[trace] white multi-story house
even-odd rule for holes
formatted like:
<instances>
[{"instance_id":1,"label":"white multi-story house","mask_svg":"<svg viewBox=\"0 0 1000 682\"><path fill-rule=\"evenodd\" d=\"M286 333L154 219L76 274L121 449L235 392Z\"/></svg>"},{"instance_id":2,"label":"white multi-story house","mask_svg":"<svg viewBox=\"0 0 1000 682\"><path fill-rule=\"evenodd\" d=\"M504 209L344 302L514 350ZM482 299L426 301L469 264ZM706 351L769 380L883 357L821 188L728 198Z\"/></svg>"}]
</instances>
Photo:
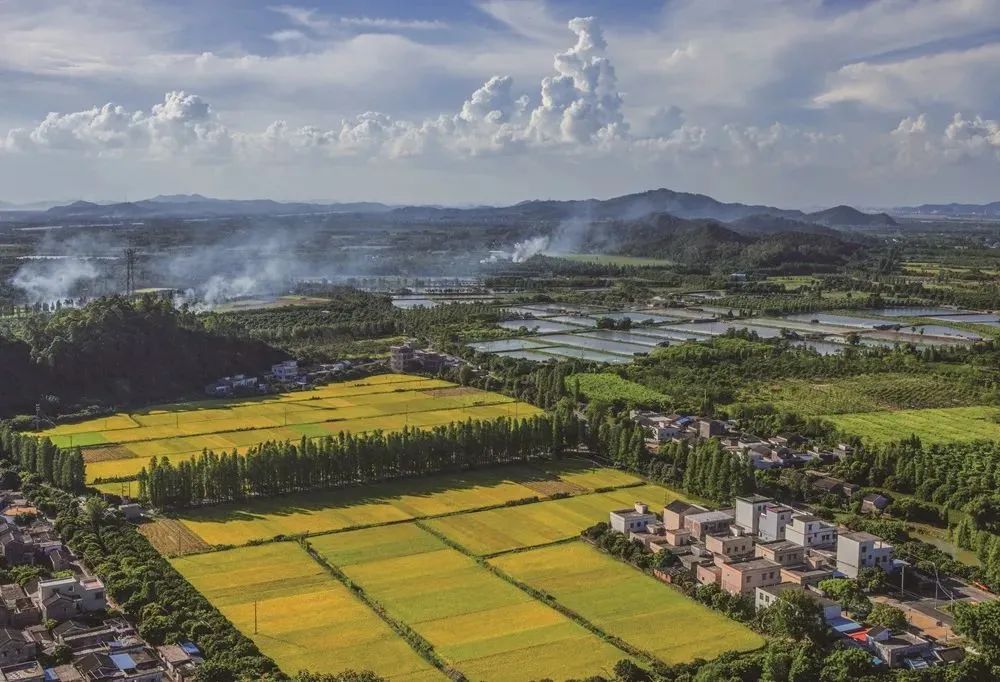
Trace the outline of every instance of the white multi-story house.
<instances>
[{"instance_id":1,"label":"white multi-story house","mask_svg":"<svg viewBox=\"0 0 1000 682\"><path fill-rule=\"evenodd\" d=\"M894 567L892 558L893 546L871 534L863 532L851 532L839 536L837 543L837 570L850 578L856 578L862 569L876 567L891 573Z\"/></svg>"},{"instance_id":2,"label":"white multi-story house","mask_svg":"<svg viewBox=\"0 0 1000 682\"><path fill-rule=\"evenodd\" d=\"M785 539L807 549L831 547L837 543L838 533L836 526L811 515L800 514L793 516L790 523L785 528Z\"/></svg>"},{"instance_id":3,"label":"white multi-story house","mask_svg":"<svg viewBox=\"0 0 1000 682\"><path fill-rule=\"evenodd\" d=\"M633 532L645 532L648 526L657 523L657 518L655 513L649 512L648 505L641 502L636 502L634 508L612 511L610 514L609 522L612 529L618 532L627 534Z\"/></svg>"}]
</instances>

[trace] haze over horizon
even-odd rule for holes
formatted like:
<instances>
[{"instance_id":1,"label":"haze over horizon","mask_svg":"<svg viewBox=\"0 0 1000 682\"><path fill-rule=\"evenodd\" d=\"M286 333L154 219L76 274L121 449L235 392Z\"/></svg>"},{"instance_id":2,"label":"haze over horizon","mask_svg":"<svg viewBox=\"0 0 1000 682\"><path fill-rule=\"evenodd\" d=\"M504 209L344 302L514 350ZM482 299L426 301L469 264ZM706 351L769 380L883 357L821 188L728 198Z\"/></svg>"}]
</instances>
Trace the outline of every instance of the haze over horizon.
<instances>
[{"instance_id":1,"label":"haze over horizon","mask_svg":"<svg viewBox=\"0 0 1000 682\"><path fill-rule=\"evenodd\" d=\"M796 208L846 204L880 206L944 202L984 203L1000 199L1000 4L992 0L852 0L845 2L670 1L637 8L590 2L503 1L418 3L348 1L250 7L234 0L215 3L97 0L84 8L50 1L1 4L0 85L7 96L0 114L0 199L16 202L77 198L110 202L183 192L225 198L430 204L508 204L532 198L604 198L657 187L706 194L718 199Z\"/></svg>"}]
</instances>

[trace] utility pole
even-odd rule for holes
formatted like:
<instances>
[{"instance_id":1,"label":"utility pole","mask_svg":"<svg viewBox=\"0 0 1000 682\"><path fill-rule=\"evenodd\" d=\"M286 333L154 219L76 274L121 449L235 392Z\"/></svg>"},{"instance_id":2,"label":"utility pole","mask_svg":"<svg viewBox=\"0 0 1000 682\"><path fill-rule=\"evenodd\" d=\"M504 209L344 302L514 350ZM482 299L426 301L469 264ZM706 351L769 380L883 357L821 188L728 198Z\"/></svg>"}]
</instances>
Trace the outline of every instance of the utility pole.
<instances>
[{"instance_id":1,"label":"utility pole","mask_svg":"<svg viewBox=\"0 0 1000 682\"><path fill-rule=\"evenodd\" d=\"M124 250L124 253L126 269L125 294L130 297L134 294L135 288L135 269L137 249L130 247Z\"/></svg>"},{"instance_id":2,"label":"utility pole","mask_svg":"<svg viewBox=\"0 0 1000 682\"><path fill-rule=\"evenodd\" d=\"M257 606L257 601L255 598L254 603L254 635L258 634L258 629Z\"/></svg>"}]
</instances>

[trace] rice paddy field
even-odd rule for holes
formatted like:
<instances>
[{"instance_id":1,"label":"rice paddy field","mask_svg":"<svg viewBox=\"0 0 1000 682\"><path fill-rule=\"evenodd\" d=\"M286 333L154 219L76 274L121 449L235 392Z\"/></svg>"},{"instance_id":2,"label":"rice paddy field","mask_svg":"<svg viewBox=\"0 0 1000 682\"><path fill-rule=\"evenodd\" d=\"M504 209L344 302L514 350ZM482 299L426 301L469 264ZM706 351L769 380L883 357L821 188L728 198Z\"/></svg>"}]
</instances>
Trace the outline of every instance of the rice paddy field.
<instances>
[{"instance_id":1,"label":"rice paddy field","mask_svg":"<svg viewBox=\"0 0 1000 682\"><path fill-rule=\"evenodd\" d=\"M601 468L583 461L566 460L542 466L511 466L423 478L402 480L360 487L256 500L242 505L220 505L185 511L177 520L189 531L208 545L237 545L281 535L312 534L342 530L348 528L437 516L503 504L534 497L544 498L556 494L590 492L596 489L634 485L642 482L628 473ZM599 512L576 529L576 533L603 517ZM607 501L594 500L595 508L607 512ZM618 492L630 506L632 492ZM161 551L172 551L172 544L168 544ZM666 489L657 488L661 497Z\"/></svg>"},{"instance_id":2,"label":"rice paddy field","mask_svg":"<svg viewBox=\"0 0 1000 682\"><path fill-rule=\"evenodd\" d=\"M925 443L941 443L953 441L995 440L1000 439L1000 423L996 422L1000 409L987 406L864 412L828 415L823 416L843 430L873 442L887 442L901 439L915 434Z\"/></svg>"},{"instance_id":3,"label":"rice paddy field","mask_svg":"<svg viewBox=\"0 0 1000 682\"><path fill-rule=\"evenodd\" d=\"M295 543L277 543L172 559L174 567L285 671L292 674L302 669L320 673L335 673L348 669L369 669L389 679L422 682L447 678L417 654L381 619ZM254 633L255 609L257 629Z\"/></svg>"},{"instance_id":4,"label":"rice paddy field","mask_svg":"<svg viewBox=\"0 0 1000 682\"><path fill-rule=\"evenodd\" d=\"M313 548L361 587L393 616L404 622L432 644L436 653L472 680L520 680L583 677L611 667L626 655L573 621L490 572L412 523L322 536L311 541Z\"/></svg>"},{"instance_id":5,"label":"rice paddy field","mask_svg":"<svg viewBox=\"0 0 1000 682\"><path fill-rule=\"evenodd\" d=\"M631 507L638 499L658 508L675 499L687 499L670 490L651 484L608 492L577 496L532 504L474 512L431 519L425 522L427 526L444 535L473 554L486 556L512 550L538 546L575 537L584 529L606 518L610 510Z\"/></svg>"},{"instance_id":6,"label":"rice paddy field","mask_svg":"<svg viewBox=\"0 0 1000 682\"><path fill-rule=\"evenodd\" d=\"M167 457L175 462L190 459L206 449L244 452L261 442L318 438L344 431L399 430L406 426L427 428L456 421L531 416L540 412L537 408L502 395L459 386L440 380L400 374L385 374L354 381L335 383L310 390L243 399L202 401L159 406L140 411L59 426L40 433L62 447L83 446L89 482L134 477L151 457Z\"/></svg>"},{"instance_id":7,"label":"rice paddy field","mask_svg":"<svg viewBox=\"0 0 1000 682\"><path fill-rule=\"evenodd\" d=\"M141 528L162 553L193 551L170 559L170 563L287 673L305 669L328 674L348 669L369 669L389 679L419 682L444 678L441 672L411 648L378 613L409 628L432 645L434 655L471 680L579 679L609 670L629 654L493 571L478 555L505 574L541 590L600 629L667 663L714 657L725 650L757 648L762 641L749 630L572 538L614 510L643 499L655 508L678 497L672 490L644 483L630 474L571 459L405 481L314 495L260 500L244 507L202 509L179 519L160 519ZM360 598L295 541L287 540L205 552L211 544L249 542L282 533L307 532L310 549L362 590ZM668 627L672 621L686 623L683 634ZM514 501L517 505L482 508Z\"/></svg>"},{"instance_id":8,"label":"rice paddy field","mask_svg":"<svg viewBox=\"0 0 1000 682\"><path fill-rule=\"evenodd\" d=\"M763 638L746 627L703 605L581 542L577 542L504 555L490 560L492 564L514 578L554 597L557 601L609 633L669 664L685 662L698 658L711 659L726 651L735 650L744 651L758 648L764 644Z\"/></svg>"}]
</instances>

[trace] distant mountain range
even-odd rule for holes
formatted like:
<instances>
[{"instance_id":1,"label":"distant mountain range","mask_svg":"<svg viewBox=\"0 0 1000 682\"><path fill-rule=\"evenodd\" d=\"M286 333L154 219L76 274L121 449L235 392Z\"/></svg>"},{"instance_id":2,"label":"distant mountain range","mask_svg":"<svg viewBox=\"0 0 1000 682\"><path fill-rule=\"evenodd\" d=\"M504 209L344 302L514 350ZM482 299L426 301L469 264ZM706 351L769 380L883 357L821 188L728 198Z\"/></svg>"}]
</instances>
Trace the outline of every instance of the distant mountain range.
<instances>
[{"instance_id":1,"label":"distant mountain range","mask_svg":"<svg viewBox=\"0 0 1000 682\"><path fill-rule=\"evenodd\" d=\"M937 204L924 204L917 206L899 207L892 209L893 214L910 217L937 217L960 218L1000 218L1000 201L986 204L963 204L959 203Z\"/></svg>"},{"instance_id":2,"label":"distant mountain range","mask_svg":"<svg viewBox=\"0 0 1000 682\"><path fill-rule=\"evenodd\" d=\"M382 204L365 202L334 204L287 203L267 199L251 200L229 200L209 198L198 195L162 195L146 200L106 204L78 201L62 206L55 206L43 212L50 218L94 219L157 218L185 218L243 216L275 216L322 213L355 213L384 212L392 209Z\"/></svg>"},{"instance_id":3,"label":"distant mountain range","mask_svg":"<svg viewBox=\"0 0 1000 682\"><path fill-rule=\"evenodd\" d=\"M633 220L652 215L665 214L692 220L705 219L734 224L736 229L750 232L787 231L823 233L817 226L832 228L896 224L892 217L884 213L868 214L848 206L839 206L813 213L768 206L721 202L707 195L679 192L662 188L603 200L533 200L502 207L488 206L466 207L413 206L395 207L375 202L331 203L280 202L266 199L239 200L215 199L196 194L159 196L140 201L103 204L80 201L36 211L8 211L0 206L5 218L25 220L132 220L148 218L170 218L181 219L246 216L259 217L316 214L380 214L386 221L403 223L464 221L484 224L549 223L571 220L586 221Z\"/></svg>"}]
</instances>

